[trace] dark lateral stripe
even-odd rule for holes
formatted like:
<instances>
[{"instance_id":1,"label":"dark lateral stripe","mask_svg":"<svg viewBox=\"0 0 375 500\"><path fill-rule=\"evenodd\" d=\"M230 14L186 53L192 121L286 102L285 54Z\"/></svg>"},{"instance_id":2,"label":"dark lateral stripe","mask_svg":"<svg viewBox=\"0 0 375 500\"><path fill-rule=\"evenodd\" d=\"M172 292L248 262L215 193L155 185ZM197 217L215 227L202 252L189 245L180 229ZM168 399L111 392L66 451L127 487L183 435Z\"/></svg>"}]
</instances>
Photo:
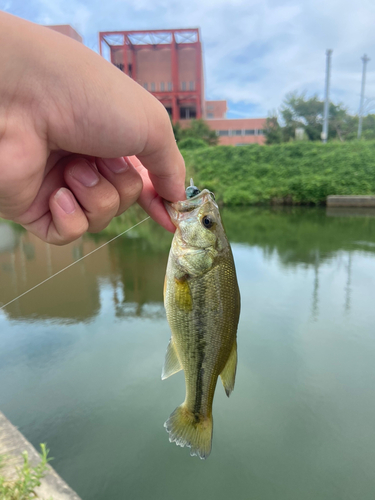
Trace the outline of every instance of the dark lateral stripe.
<instances>
[{"instance_id":1,"label":"dark lateral stripe","mask_svg":"<svg viewBox=\"0 0 375 500\"><path fill-rule=\"evenodd\" d=\"M203 364L205 356L206 341L205 338L205 329L206 325L204 320L205 316L205 295L202 293L203 297L198 305L196 302L194 304L197 308L194 320L194 324L196 331L197 353L196 380L195 395L195 399L193 412L196 418L196 421L199 421L199 415L201 414L203 394L203 389L204 369Z\"/></svg>"}]
</instances>

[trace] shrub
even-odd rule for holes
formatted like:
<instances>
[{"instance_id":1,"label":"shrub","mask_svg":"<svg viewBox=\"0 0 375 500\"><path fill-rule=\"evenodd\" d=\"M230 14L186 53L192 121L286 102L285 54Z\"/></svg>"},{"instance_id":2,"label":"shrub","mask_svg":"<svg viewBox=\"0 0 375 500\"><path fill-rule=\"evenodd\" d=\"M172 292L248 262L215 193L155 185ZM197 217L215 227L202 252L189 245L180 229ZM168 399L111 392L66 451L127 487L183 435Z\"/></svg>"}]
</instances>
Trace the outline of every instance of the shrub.
<instances>
[{"instance_id":1,"label":"shrub","mask_svg":"<svg viewBox=\"0 0 375 500\"><path fill-rule=\"evenodd\" d=\"M209 147L209 145L204 140L196 138L186 138L181 140L178 144L178 145L181 150L183 149L187 149L189 150L202 148Z\"/></svg>"},{"instance_id":2,"label":"shrub","mask_svg":"<svg viewBox=\"0 0 375 500\"><path fill-rule=\"evenodd\" d=\"M47 464L50 460L48 457L48 451L45 445L41 443L41 461L34 468L30 465L27 452L23 452L23 463L22 467L18 469L16 479L12 480L8 480L0 474L0 500L29 500L37 497L35 490L36 487L40 486L40 480L44 477L47 470ZM0 456L0 469L7 465L7 457Z\"/></svg>"},{"instance_id":3,"label":"shrub","mask_svg":"<svg viewBox=\"0 0 375 500\"><path fill-rule=\"evenodd\" d=\"M315 142L305 142L285 143L269 146L250 145L239 148L228 146L220 146L183 151L187 168L187 179L194 178L194 182L200 189L207 188L214 192L218 201L230 206L282 202L296 204L323 204L328 195L366 195L375 194L375 141L354 141L353 142L320 144Z\"/></svg>"}]
</instances>

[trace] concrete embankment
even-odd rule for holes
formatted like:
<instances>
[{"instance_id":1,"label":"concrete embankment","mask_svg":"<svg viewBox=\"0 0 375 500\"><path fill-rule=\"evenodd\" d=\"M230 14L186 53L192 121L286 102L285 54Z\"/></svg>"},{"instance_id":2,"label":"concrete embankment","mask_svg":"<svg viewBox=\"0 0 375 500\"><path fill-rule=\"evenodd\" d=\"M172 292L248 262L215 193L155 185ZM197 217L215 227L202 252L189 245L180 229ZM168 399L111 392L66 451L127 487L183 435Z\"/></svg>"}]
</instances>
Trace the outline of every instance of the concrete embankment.
<instances>
[{"instance_id":1,"label":"concrete embankment","mask_svg":"<svg viewBox=\"0 0 375 500\"><path fill-rule=\"evenodd\" d=\"M0 455L5 455L9 457L9 466L2 470L1 474L10 480L14 477L15 472L15 467L21 466L23 462L22 452L27 451L30 463L35 466L40 461L40 457L35 449L17 429L10 422L0 411ZM35 489L40 500L45 500L49 499L58 500L81 500L80 498L54 470L49 464L46 475L41 481L41 486Z\"/></svg>"},{"instance_id":2,"label":"concrete embankment","mask_svg":"<svg viewBox=\"0 0 375 500\"><path fill-rule=\"evenodd\" d=\"M366 208L375 207L375 196L344 196L333 195L327 197L327 207L353 207Z\"/></svg>"}]
</instances>

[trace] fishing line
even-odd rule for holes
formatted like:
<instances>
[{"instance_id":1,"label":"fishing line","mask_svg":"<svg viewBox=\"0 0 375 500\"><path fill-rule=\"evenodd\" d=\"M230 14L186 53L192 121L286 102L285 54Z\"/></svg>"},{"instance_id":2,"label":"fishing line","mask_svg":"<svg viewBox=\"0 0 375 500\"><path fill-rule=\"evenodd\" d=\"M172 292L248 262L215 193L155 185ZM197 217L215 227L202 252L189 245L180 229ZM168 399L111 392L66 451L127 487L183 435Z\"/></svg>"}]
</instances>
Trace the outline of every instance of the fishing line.
<instances>
[{"instance_id":1,"label":"fishing line","mask_svg":"<svg viewBox=\"0 0 375 500\"><path fill-rule=\"evenodd\" d=\"M108 241L77 260L54 274L15 298L10 301L4 305L0 307L0 311L6 307L17 300L40 286L66 270L94 253L113 241L120 237L131 230L144 222L150 218L150 215L144 219Z\"/></svg>"}]
</instances>

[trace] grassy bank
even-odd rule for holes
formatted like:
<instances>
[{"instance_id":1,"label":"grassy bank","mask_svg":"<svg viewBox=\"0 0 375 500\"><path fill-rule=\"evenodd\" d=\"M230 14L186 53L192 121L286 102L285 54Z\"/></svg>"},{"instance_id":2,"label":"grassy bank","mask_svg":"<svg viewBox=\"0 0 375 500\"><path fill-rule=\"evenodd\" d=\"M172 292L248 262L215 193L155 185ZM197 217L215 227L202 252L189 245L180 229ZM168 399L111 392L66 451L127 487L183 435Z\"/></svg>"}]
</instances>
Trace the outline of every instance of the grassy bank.
<instances>
[{"instance_id":1,"label":"grassy bank","mask_svg":"<svg viewBox=\"0 0 375 500\"><path fill-rule=\"evenodd\" d=\"M218 146L183 151L187 167L187 177L193 176L196 185L201 188L205 187L213 191L220 202L228 206L279 203L302 204L319 204L324 203L328 195L364 195L375 194L375 141L364 141L362 142L334 143L323 144L314 142L289 143L270 146L253 145L240 147Z\"/></svg>"}]
</instances>

